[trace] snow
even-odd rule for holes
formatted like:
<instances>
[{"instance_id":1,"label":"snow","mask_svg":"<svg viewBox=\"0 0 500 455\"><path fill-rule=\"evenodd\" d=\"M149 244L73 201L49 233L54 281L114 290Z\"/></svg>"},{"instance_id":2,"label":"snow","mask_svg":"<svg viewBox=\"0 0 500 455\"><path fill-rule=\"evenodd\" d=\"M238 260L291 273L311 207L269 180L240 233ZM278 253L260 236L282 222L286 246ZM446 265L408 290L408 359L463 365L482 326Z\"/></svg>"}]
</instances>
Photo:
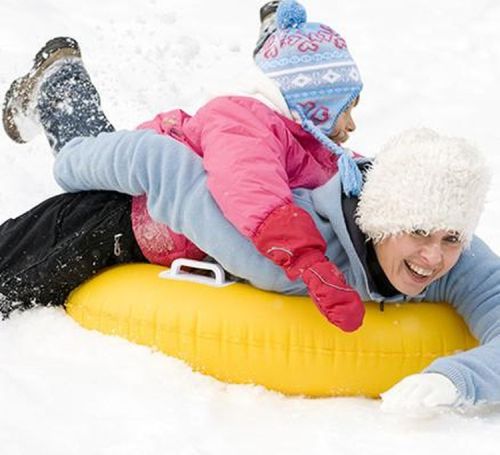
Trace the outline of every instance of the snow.
<instances>
[{"instance_id":1,"label":"snow","mask_svg":"<svg viewBox=\"0 0 500 455\"><path fill-rule=\"evenodd\" d=\"M268 453L307 454L467 453L497 454L497 435L500 428L500 408L494 406L421 418L383 414L378 401L359 398L322 399L288 398L259 387L227 385L191 371L185 364L151 350L80 328L59 309L39 309L0 323L0 453L7 455L28 454L199 454ZM208 96L215 79L227 78L248 65L258 29L258 9L264 1L204 0L138 1L1 0L0 7L0 92L4 94L13 78L25 73L36 50L52 36L69 35L79 40L86 65L101 94L105 110L117 128L130 128L164 109L179 106L190 112ZM482 148L495 169L499 163L500 130L498 120L500 65L500 4L494 0L459 2L452 0L380 0L376 2L309 0L306 5L310 19L329 23L345 37L361 71L365 85L360 104L355 111L358 128L349 145L367 156L376 153L387 137L407 127L428 126L445 133L464 136ZM52 155L43 136L21 147L0 134L0 221L18 215L44 199L60 192L51 176ZM500 216L498 171L478 233L499 253L500 246L495 227Z\"/></svg>"}]
</instances>

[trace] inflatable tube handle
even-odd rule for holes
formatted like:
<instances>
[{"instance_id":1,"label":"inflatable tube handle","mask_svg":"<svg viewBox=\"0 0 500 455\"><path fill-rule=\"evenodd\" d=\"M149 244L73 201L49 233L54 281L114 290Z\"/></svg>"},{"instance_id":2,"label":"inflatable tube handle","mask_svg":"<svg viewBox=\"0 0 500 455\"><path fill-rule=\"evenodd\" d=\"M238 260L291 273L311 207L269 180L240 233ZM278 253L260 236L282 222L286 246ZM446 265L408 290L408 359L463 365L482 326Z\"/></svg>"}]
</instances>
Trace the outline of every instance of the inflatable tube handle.
<instances>
[{"instance_id":1,"label":"inflatable tube handle","mask_svg":"<svg viewBox=\"0 0 500 455\"><path fill-rule=\"evenodd\" d=\"M189 259L180 258L173 261L169 270L164 271L159 274L160 278L195 282L215 287L224 287L235 283L233 281L225 280L225 273L223 268L219 264L193 260ZM184 266L203 270L207 270L214 273L214 278L186 272L180 269Z\"/></svg>"}]
</instances>

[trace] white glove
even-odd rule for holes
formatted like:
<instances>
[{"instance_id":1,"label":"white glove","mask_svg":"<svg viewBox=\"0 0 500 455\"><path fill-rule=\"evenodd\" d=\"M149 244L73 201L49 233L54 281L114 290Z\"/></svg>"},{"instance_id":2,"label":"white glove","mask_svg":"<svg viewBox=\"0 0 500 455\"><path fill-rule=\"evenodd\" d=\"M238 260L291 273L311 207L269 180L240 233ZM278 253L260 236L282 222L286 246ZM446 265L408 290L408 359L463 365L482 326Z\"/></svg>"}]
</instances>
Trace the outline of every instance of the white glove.
<instances>
[{"instance_id":1,"label":"white glove","mask_svg":"<svg viewBox=\"0 0 500 455\"><path fill-rule=\"evenodd\" d=\"M393 412L402 413L406 412L417 413L439 409L441 407L451 407L459 405L459 394L458 390L451 380L442 374L434 373L413 374L402 380L386 392L381 394L382 401L381 408L383 412Z\"/></svg>"}]
</instances>

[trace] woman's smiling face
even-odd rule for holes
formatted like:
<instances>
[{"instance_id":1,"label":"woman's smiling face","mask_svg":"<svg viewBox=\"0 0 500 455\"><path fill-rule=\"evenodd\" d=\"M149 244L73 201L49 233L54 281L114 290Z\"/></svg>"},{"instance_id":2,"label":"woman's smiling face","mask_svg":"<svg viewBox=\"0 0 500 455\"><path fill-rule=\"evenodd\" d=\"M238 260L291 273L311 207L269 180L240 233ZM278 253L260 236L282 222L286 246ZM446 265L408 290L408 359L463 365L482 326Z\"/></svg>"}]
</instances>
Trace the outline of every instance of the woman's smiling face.
<instances>
[{"instance_id":1,"label":"woman's smiling face","mask_svg":"<svg viewBox=\"0 0 500 455\"><path fill-rule=\"evenodd\" d=\"M390 236L374 245L375 250L379 263L388 279L395 288L402 293L409 296L415 296L421 293L429 284L445 275L457 262L463 249L463 245L457 233L443 230L436 231L431 234L417 230L410 234L406 233Z\"/></svg>"}]
</instances>

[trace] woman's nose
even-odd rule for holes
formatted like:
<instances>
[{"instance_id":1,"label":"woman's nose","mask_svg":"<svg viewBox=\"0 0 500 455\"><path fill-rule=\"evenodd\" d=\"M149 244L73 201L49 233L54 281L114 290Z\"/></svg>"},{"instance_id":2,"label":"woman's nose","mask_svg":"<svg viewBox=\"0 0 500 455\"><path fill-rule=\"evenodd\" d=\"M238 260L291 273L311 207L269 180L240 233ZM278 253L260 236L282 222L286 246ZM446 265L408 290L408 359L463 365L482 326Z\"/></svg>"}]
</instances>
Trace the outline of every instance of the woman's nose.
<instances>
[{"instance_id":1,"label":"woman's nose","mask_svg":"<svg viewBox=\"0 0 500 455\"><path fill-rule=\"evenodd\" d=\"M442 260L443 256L443 252L441 246L439 242L430 242L424 246L421 251L421 256L426 262L430 266L434 266L439 264Z\"/></svg>"}]
</instances>

